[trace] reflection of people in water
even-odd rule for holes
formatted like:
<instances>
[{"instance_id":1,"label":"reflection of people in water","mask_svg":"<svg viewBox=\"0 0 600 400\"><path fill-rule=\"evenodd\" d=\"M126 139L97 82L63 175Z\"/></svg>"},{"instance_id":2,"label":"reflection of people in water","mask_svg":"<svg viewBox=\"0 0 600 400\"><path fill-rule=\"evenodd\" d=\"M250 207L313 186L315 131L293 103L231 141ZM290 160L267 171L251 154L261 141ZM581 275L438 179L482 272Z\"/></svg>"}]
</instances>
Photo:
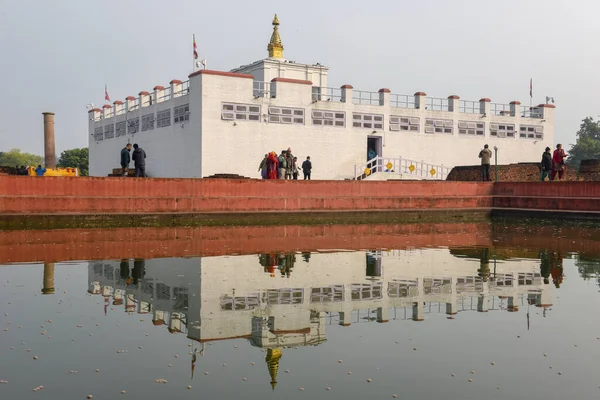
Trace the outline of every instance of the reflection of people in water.
<instances>
[{"instance_id":1,"label":"reflection of people in water","mask_svg":"<svg viewBox=\"0 0 600 400\"><path fill-rule=\"evenodd\" d=\"M278 268L282 276L290 277L293 268L296 260L295 254L291 253L286 254L282 253L280 254L259 254L259 262L264 268L264 273L269 273L271 277L275 277L275 272Z\"/></svg>"},{"instance_id":2,"label":"reflection of people in water","mask_svg":"<svg viewBox=\"0 0 600 400\"><path fill-rule=\"evenodd\" d=\"M120 278L124 281L125 281L127 285L129 285L128 281L130 281L130 269L129 260L127 259L122 259L120 263Z\"/></svg>"},{"instance_id":3,"label":"reflection of people in water","mask_svg":"<svg viewBox=\"0 0 600 400\"><path fill-rule=\"evenodd\" d=\"M561 283L563 282L563 260L562 255L558 252L552 252L551 261L550 259L551 269L551 274L554 284L556 288L560 288Z\"/></svg>"},{"instance_id":4,"label":"reflection of people in water","mask_svg":"<svg viewBox=\"0 0 600 400\"><path fill-rule=\"evenodd\" d=\"M139 280L144 278L145 274L145 260L141 259L135 259L133 264L134 264L132 275L133 275L133 284L136 285L138 284Z\"/></svg>"},{"instance_id":5,"label":"reflection of people in water","mask_svg":"<svg viewBox=\"0 0 600 400\"><path fill-rule=\"evenodd\" d=\"M544 284L549 284L550 271L551 271L550 253L548 249L542 249L544 250L540 250L540 256L539 254L540 262L540 273L543 279Z\"/></svg>"}]
</instances>

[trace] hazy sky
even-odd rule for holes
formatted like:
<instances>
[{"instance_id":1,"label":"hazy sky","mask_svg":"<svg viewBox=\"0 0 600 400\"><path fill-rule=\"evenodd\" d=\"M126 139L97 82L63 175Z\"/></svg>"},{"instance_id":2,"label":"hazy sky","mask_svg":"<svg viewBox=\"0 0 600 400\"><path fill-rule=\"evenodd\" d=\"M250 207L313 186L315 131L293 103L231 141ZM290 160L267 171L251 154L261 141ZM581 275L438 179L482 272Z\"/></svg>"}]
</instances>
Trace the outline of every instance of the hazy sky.
<instances>
[{"instance_id":1,"label":"hazy sky","mask_svg":"<svg viewBox=\"0 0 600 400\"><path fill-rule=\"evenodd\" d=\"M357 89L376 91L384 86L401 95L424 90L429 96L440 97L457 94L466 101L489 97L495 102L519 101L529 104L529 79L534 78L534 104L543 103L547 94L556 98L556 140L565 144L573 143L581 118L598 115L596 93L600 93L598 40L600 36L600 0L511 0L495 1L473 0L305 0L300 2L267 0L217 2L193 0L104 0L95 2L80 0L0 0L0 74L3 78L3 94L0 98L0 151L16 147L39 154L43 152L42 111L55 111L57 152L70 148L88 146L87 103L102 105L106 82L112 102L168 82L172 79L186 80L192 65L192 34L195 33L201 58L206 58L210 69L228 70L266 57L266 47L272 30L271 21L275 11L279 15L286 58L303 63L320 63L330 67L329 87L351 84Z\"/></svg>"}]
</instances>

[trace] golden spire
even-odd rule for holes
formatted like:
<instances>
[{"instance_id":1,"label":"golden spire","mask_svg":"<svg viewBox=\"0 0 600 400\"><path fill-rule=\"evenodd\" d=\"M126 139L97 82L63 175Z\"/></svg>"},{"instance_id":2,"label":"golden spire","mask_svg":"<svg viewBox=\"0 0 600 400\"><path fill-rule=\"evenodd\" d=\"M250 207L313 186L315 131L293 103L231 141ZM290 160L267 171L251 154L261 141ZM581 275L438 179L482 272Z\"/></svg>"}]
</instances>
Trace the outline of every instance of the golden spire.
<instances>
[{"instance_id":1,"label":"golden spire","mask_svg":"<svg viewBox=\"0 0 600 400\"><path fill-rule=\"evenodd\" d=\"M274 349L267 349L267 355L265 361L266 361L271 379L271 384L273 391L278 383L276 379L279 365L279 361L282 356L281 349L278 348Z\"/></svg>"},{"instance_id":2,"label":"golden spire","mask_svg":"<svg viewBox=\"0 0 600 400\"><path fill-rule=\"evenodd\" d=\"M275 14L272 24L273 26L273 32L270 41L268 45L269 58L283 58L283 52L284 48L282 44L278 29L280 22L279 22L277 14Z\"/></svg>"}]
</instances>

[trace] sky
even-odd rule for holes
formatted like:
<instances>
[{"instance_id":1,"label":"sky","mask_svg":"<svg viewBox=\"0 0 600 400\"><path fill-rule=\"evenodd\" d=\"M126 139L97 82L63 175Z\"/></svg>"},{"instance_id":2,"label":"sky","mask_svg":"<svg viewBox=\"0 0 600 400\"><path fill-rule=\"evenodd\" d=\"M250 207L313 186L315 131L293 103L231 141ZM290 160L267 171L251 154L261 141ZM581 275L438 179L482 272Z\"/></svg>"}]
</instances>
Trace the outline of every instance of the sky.
<instances>
[{"instance_id":1,"label":"sky","mask_svg":"<svg viewBox=\"0 0 600 400\"><path fill-rule=\"evenodd\" d=\"M214 2L191 0L105 0L98 2L75 0L0 0L0 74L5 92L0 98L0 151L16 148L39 154L43 153L43 111L54 112L57 155L63 150L87 146L89 137L86 104L103 105L105 84L113 102L176 79L186 80L192 68L192 34L196 35L200 57L206 59L209 69L228 70L266 57L273 13L278 13L285 58L301 63L320 63L329 67L329 87L352 84L358 90L376 91L385 87L394 93L409 94L423 90L430 96L443 98L455 94L468 101L488 97L499 104L517 100L529 105L529 80L533 79L533 105L545 102L545 96L554 96L556 103L555 143L562 143L569 149L583 117L598 117L595 94L600 92L600 55L598 51L600 0L512 0L494 1L472 0L305 0L301 2L267 0Z\"/></svg>"}]
</instances>

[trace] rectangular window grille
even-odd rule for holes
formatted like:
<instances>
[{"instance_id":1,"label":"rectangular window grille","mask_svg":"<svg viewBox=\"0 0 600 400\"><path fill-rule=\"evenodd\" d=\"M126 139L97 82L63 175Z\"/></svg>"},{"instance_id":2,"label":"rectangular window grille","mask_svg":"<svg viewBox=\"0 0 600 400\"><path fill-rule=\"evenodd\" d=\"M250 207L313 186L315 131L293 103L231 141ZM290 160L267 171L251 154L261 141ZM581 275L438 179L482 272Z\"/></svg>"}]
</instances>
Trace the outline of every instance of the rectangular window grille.
<instances>
[{"instance_id":1,"label":"rectangular window grille","mask_svg":"<svg viewBox=\"0 0 600 400\"><path fill-rule=\"evenodd\" d=\"M353 127L361 128L374 129L383 129L383 115L379 114L371 114L353 113Z\"/></svg>"},{"instance_id":2,"label":"rectangular window grille","mask_svg":"<svg viewBox=\"0 0 600 400\"><path fill-rule=\"evenodd\" d=\"M268 107L269 117L269 123L295 124L299 124L303 125L305 121L304 118L305 113L304 109L289 108L281 107Z\"/></svg>"},{"instance_id":3,"label":"rectangular window grille","mask_svg":"<svg viewBox=\"0 0 600 400\"><path fill-rule=\"evenodd\" d=\"M344 302L344 285L335 285L329 287L311 288L311 303L321 303Z\"/></svg>"},{"instance_id":4,"label":"rectangular window grille","mask_svg":"<svg viewBox=\"0 0 600 400\"><path fill-rule=\"evenodd\" d=\"M223 120L250 121L260 121L260 105L241 104L227 103L222 103L222 111L221 115Z\"/></svg>"},{"instance_id":5,"label":"rectangular window grille","mask_svg":"<svg viewBox=\"0 0 600 400\"><path fill-rule=\"evenodd\" d=\"M458 121L458 133L462 135L468 135L485 136L485 123L481 122L465 121Z\"/></svg>"},{"instance_id":6,"label":"rectangular window grille","mask_svg":"<svg viewBox=\"0 0 600 400\"><path fill-rule=\"evenodd\" d=\"M171 112L170 108L165 110L159 111L157 113L157 128L166 127L171 125Z\"/></svg>"},{"instance_id":7,"label":"rectangular window grille","mask_svg":"<svg viewBox=\"0 0 600 400\"><path fill-rule=\"evenodd\" d=\"M304 296L304 288L285 288L283 289L271 289L267 290L265 295L267 304L271 305L274 304L303 304Z\"/></svg>"},{"instance_id":8,"label":"rectangular window grille","mask_svg":"<svg viewBox=\"0 0 600 400\"><path fill-rule=\"evenodd\" d=\"M127 131L129 134L133 134L139 132L139 117L134 117L136 118L129 119L127 123Z\"/></svg>"},{"instance_id":9,"label":"rectangular window grille","mask_svg":"<svg viewBox=\"0 0 600 400\"><path fill-rule=\"evenodd\" d=\"M515 124L502 124L490 123L490 136L494 137L503 138L515 138Z\"/></svg>"},{"instance_id":10,"label":"rectangular window grille","mask_svg":"<svg viewBox=\"0 0 600 400\"><path fill-rule=\"evenodd\" d=\"M154 117L155 119L154 113L150 114L144 115L142 117L142 132L144 131L153 130L154 128Z\"/></svg>"},{"instance_id":11,"label":"rectangular window grille","mask_svg":"<svg viewBox=\"0 0 600 400\"><path fill-rule=\"evenodd\" d=\"M359 300L363 300L382 299L382 282L376 282L372 284L364 284L366 283L358 284L351 284L351 295L353 301Z\"/></svg>"},{"instance_id":12,"label":"rectangular window grille","mask_svg":"<svg viewBox=\"0 0 600 400\"><path fill-rule=\"evenodd\" d=\"M104 135L105 139L114 138L114 125L112 124L108 125L107 124L104 128Z\"/></svg>"},{"instance_id":13,"label":"rectangular window grille","mask_svg":"<svg viewBox=\"0 0 600 400\"><path fill-rule=\"evenodd\" d=\"M190 113L189 108L189 104L185 104L174 108L174 124L183 123L188 123L189 121L189 115Z\"/></svg>"},{"instance_id":14,"label":"rectangular window grille","mask_svg":"<svg viewBox=\"0 0 600 400\"><path fill-rule=\"evenodd\" d=\"M536 139L543 139L543 126L527 126L521 125L519 128L519 138Z\"/></svg>"},{"instance_id":15,"label":"rectangular window grille","mask_svg":"<svg viewBox=\"0 0 600 400\"><path fill-rule=\"evenodd\" d=\"M104 131L103 127L96 127L94 133L94 138L96 141L100 141L103 140Z\"/></svg>"},{"instance_id":16,"label":"rectangular window grille","mask_svg":"<svg viewBox=\"0 0 600 400\"><path fill-rule=\"evenodd\" d=\"M312 87L312 100L313 102L320 101L321 99L321 87Z\"/></svg>"},{"instance_id":17,"label":"rectangular window grille","mask_svg":"<svg viewBox=\"0 0 600 400\"><path fill-rule=\"evenodd\" d=\"M126 134L126 121L116 122L116 137L125 136Z\"/></svg>"},{"instance_id":18,"label":"rectangular window grille","mask_svg":"<svg viewBox=\"0 0 600 400\"><path fill-rule=\"evenodd\" d=\"M420 132L420 118L416 117L391 116L390 116L390 131L403 131Z\"/></svg>"},{"instance_id":19,"label":"rectangular window grille","mask_svg":"<svg viewBox=\"0 0 600 400\"><path fill-rule=\"evenodd\" d=\"M312 125L328 126L345 127L345 112L341 112L320 110L312 110Z\"/></svg>"},{"instance_id":20,"label":"rectangular window grille","mask_svg":"<svg viewBox=\"0 0 600 400\"><path fill-rule=\"evenodd\" d=\"M388 283L388 297L395 298L412 297L418 294L418 280L395 280Z\"/></svg>"},{"instance_id":21,"label":"rectangular window grille","mask_svg":"<svg viewBox=\"0 0 600 400\"><path fill-rule=\"evenodd\" d=\"M438 133L453 134L453 127L454 123L453 120L437 119L425 119L425 133L433 134Z\"/></svg>"}]
</instances>

